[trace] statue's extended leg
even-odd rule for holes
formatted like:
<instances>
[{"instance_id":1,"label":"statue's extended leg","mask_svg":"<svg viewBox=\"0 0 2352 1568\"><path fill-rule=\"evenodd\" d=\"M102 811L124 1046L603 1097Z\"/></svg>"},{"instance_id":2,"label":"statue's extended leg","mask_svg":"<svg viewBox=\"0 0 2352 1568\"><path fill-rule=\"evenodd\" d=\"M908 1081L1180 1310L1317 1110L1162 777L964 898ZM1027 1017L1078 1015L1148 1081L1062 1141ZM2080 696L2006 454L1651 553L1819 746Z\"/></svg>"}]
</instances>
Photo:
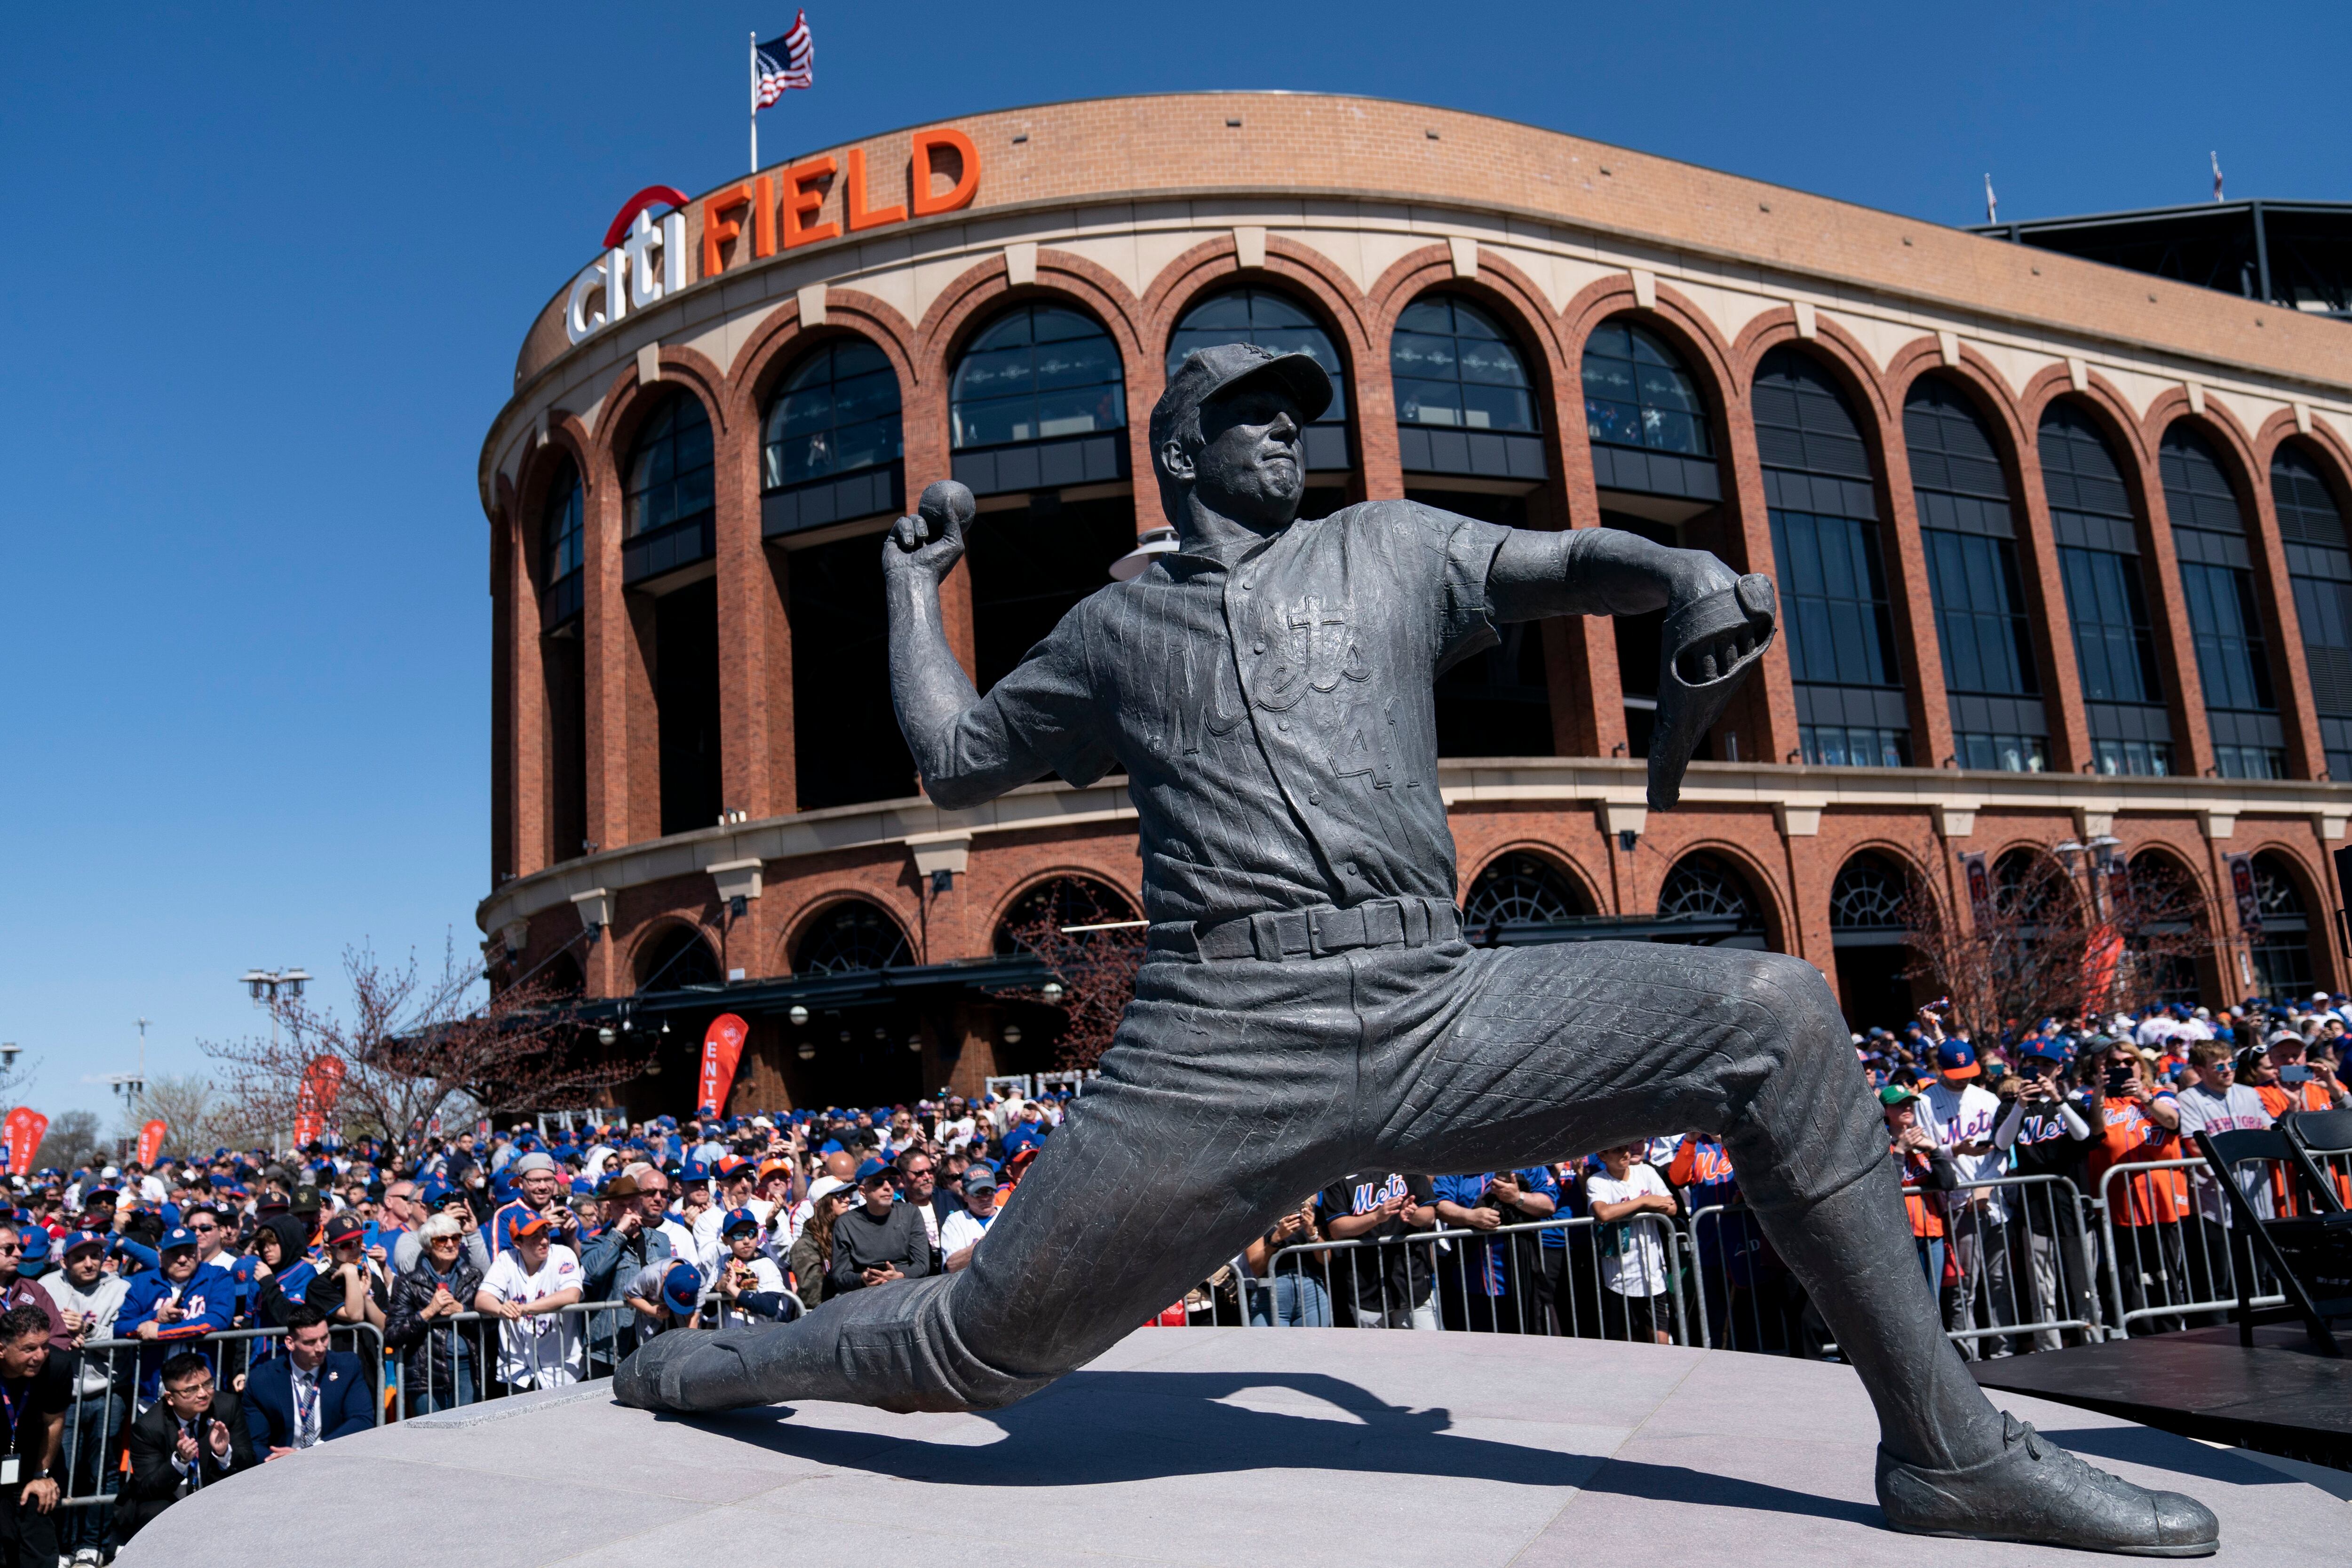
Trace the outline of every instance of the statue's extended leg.
<instances>
[{"instance_id":1,"label":"statue's extended leg","mask_svg":"<svg viewBox=\"0 0 2352 1568\"><path fill-rule=\"evenodd\" d=\"M1486 971L1451 1019L1412 1019L1423 1005L1409 982L1394 994L1399 1026L1381 1034L1432 1039L1415 1062L1395 1064L1412 1086L1391 1125L1395 1156L1422 1170L1486 1169L1691 1128L1720 1133L1765 1234L1807 1289L1873 1399L1882 1427L1878 1490L1890 1521L1901 1529L2158 1554L2199 1555L2214 1550L2219 1526L2203 1506L2176 1493L2151 1493L2091 1468L1992 1407L1946 1337L1914 1249L1882 1117L1856 1063L1846 1026L1817 969L1780 955L1647 945L1595 944L1477 953L1470 967Z\"/></svg>"},{"instance_id":2,"label":"statue's extended leg","mask_svg":"<svg viewBox=\"0 0 2352 1568\"><path fill-rule=\"evenodd\" d=\"M1197 991L1208 966L1147 963L1118 1046L980 1245L971 1268L958 1274L858 1291L828 1301L795 1323L665 1333L635 1354L615 1373L615 1396L641 1407L688 1413L798 1399L842 1400L904 1410L990 1408L1013 1403L1099 1354L1220 1268L1285 1210L1349 1167L1342 1149L1355 1111L1357 1019L1347 1005L1346 975L1267 963L1216 990L1235 1014L1204 1013Z\"/></svg>"}]
</instances>

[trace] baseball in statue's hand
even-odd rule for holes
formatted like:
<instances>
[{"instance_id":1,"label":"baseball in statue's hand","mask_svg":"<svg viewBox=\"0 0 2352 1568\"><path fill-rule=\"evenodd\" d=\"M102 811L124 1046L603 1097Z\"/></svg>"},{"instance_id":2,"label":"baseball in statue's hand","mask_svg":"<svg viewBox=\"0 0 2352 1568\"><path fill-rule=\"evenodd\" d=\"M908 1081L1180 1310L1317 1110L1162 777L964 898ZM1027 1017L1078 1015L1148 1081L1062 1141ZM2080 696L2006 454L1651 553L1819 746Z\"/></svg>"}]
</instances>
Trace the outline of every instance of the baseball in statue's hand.
<instances>
[{"instance_id":1,"label":"baseball in statue's hand","mask_svg":"<svg viewBox=\"0 0 2352 1568\"><path fill-rule=\"evenodd\" d=\"M920 497L916 515L902 517L893 527L884 554L885 573L900 574L916 572L927 574L936 583L944 577L964 552L964 529L977 511L974 498L967 487L951 479L929 484Z\"/></svg>"}]
</instances>

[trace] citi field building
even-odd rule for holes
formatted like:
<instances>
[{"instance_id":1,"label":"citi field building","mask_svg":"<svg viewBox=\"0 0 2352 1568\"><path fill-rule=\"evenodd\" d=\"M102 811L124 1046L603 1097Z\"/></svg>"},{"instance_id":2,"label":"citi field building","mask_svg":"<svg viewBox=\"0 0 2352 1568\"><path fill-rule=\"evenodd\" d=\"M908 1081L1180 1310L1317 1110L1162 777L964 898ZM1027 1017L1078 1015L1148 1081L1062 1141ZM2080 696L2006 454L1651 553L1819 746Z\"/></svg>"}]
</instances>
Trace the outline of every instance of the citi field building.
<instances>
[{"instance_id":1,"label":"citi field building","mask_svg":"<svg viewBox=\"0 0 2352 1568\"><path fill-rule=\"evenodd\" d=\"M1627 527L1777 579L1785 634L1706 742L1674 814L1643 808L1658 618L1516 626L1439 687L1440 764L1469 921L1490 940L1663 935L1789 951L1824 969L1856 1022L1894 1021L1908 1000L1890 910L1907 875L1959 893L1969 857L1998 878L2070 842L2193 881L2224 944L2195 980L2206 1000L2351 982L2338 915L2352 767L2352 336L2324 290L2217 289L1916 221L1531 128L1441 110L1328 96L1213 94L1075 102L974 116L829 150L632 218L540 311L479 458L494 608L493 881L478 912L497 972L575 983L666 1068L630 1090L640 1109L682 1104L705 1022L725 1009L753 1026L736 1096L747 1104L871 1101L1051 1066L1055 1014L1006 994L1035 980L1010 931L1133 919L1141 871L1124 782L1035 784L979 811L945 812L923 798L888 703L879 536L929 479L953 475L980 498L968 555L942 591L951 642L983 690L1161 526L1144 424L1172 362L1200 343L1245 339L1316 354L1339 392L1306 437L1309 515L1394 495L1528 528Z\"/></svg>"}]
</instances>

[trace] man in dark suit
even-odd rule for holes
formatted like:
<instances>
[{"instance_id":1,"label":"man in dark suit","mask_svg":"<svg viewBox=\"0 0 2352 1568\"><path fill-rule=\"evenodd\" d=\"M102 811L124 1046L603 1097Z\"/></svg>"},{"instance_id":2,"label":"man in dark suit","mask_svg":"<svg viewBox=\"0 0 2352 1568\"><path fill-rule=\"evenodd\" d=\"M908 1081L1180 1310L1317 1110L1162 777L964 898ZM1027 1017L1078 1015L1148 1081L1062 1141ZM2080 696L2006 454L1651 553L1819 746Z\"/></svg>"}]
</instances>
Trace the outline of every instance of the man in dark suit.
<instances>
[{"instance_id":1,"label":"man in dark suit","mask_svg":"<svg viewBox=\"0 0 2352 1568\"><path fill-rule=\"evenodd\" d=\"M314 1307L304 1302L287 1313L287 1354L266 1361L247 1376L243 1403L252 1447L266 1463L317 1445L374 1426L373 1395L361 1359L353 1353L331 1351L329 1320Z\"/></svg>"},{"instance_id":2,"label":"man in dark suit","mask_svg":"<svg viewBox=\"0 0 2352 1568\"><path fill-rule=\"evenodd\" d=\"M205 1355L189 1350L173 1356L162 1367L163 1398L131 1424L129 1433L130 1472L116 1508L117 1543L129 1540L175 1500L257 1465L253 1445L236 1394L215 1387L213 1367Z\"/></svg>"}]
</instances>

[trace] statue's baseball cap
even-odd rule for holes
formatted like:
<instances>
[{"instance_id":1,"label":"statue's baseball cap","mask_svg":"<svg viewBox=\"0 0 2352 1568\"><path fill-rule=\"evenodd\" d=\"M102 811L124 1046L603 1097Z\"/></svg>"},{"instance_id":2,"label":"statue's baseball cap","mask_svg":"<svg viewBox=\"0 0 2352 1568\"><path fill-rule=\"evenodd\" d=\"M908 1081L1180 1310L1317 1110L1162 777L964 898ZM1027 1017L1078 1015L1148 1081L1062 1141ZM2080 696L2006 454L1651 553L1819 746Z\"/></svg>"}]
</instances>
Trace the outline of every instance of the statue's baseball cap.
<instances>
[{"instance_id":1,"label":"statue's baseball cap","mask_svg":"<svg viewBox=\"0 0 2352 1568\"><path fill-rule=\"evenodd\" d=\"M1235 342L1206 346L1189 353L1170 378L1150 416L1149 437L1155 452L1169 439L1186 416L1220 394L1261 376L1274 381L1287 390L1298 404L1302 424L1318 418L1331 403L1332 388L1328 373L1307 353L1277 351L1256 344Z\"/></svg>"}]
</instances>

